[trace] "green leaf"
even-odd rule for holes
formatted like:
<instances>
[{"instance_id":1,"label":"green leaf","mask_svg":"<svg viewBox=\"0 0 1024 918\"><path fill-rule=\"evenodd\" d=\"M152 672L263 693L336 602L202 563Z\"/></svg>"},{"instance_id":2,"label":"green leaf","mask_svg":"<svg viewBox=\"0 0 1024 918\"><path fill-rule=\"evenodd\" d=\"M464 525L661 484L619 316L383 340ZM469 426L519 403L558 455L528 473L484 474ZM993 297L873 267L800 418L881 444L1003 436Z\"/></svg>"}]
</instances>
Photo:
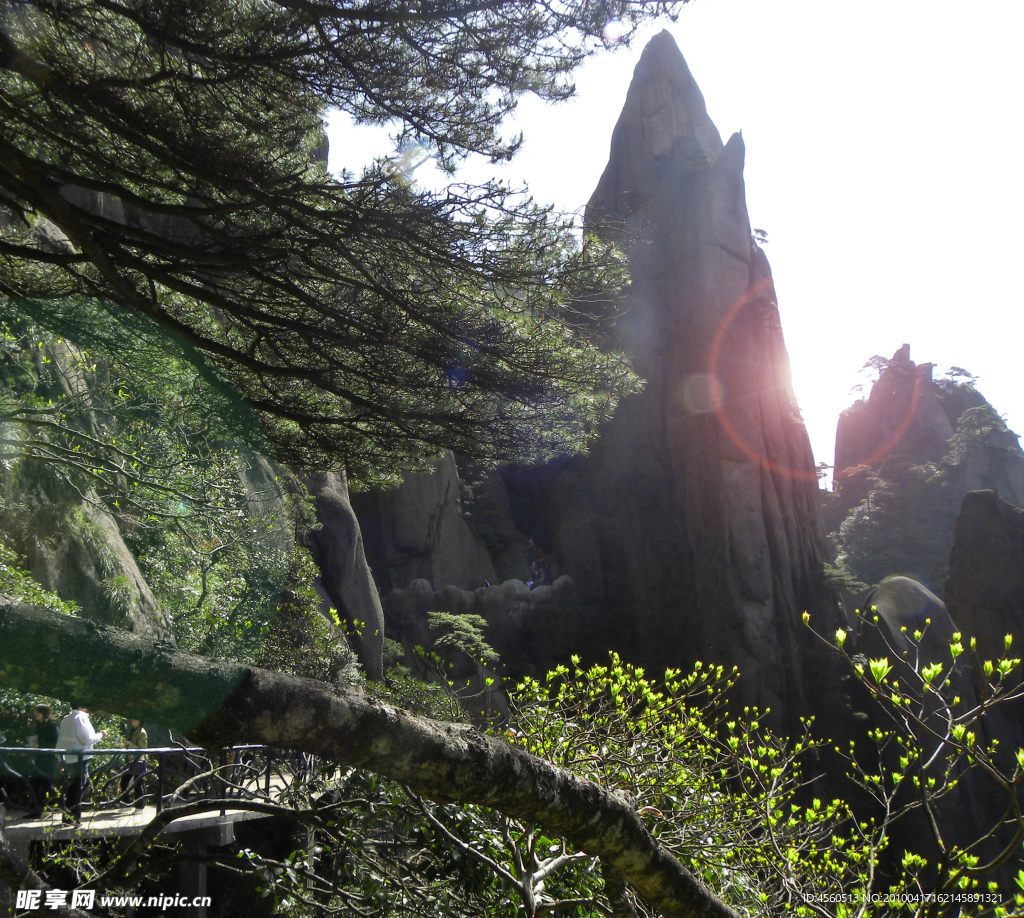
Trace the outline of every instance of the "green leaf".
<instances>
[{"instance_id":1,"label":"green leaf","mask_svg":"<svg viewBox=\"0 0 1024 918\"><path fill-rule=\"evenodd\" d=\"M892 667L888 660L884 658L874 660L869 660L870 671L876 682L880 684L884 682Z\"/></svg>"}]
</instances>

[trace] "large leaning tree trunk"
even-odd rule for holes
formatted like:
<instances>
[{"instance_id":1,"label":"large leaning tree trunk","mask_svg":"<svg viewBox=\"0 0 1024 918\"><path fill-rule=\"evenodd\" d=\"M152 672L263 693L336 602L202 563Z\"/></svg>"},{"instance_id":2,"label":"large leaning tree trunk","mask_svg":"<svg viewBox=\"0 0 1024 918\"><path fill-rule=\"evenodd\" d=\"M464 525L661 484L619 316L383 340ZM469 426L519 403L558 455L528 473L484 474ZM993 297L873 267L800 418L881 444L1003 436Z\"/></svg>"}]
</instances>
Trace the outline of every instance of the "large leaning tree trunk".
<instances>
[{"instance_id":1,"label":"large leaning tree trunk","mask_svg":"<svg viewBox=\"0 0 1024 918\"><path fill-rule=\"evenodd\" d=\"M626 798L468 726L432 721L368 699L359 692L237 664L201 658L176 651L174 646L0 596L0 685L56 697L75 696L107 711L158 721L210 746L254 742L311 753L340 764L359 767L404 783L416 792L440 802L452 801L490 806L512 817L538 824L611 867L666 918L737 918L736 913L720 901L649 833Z\"/></svg>"}]
</instances>

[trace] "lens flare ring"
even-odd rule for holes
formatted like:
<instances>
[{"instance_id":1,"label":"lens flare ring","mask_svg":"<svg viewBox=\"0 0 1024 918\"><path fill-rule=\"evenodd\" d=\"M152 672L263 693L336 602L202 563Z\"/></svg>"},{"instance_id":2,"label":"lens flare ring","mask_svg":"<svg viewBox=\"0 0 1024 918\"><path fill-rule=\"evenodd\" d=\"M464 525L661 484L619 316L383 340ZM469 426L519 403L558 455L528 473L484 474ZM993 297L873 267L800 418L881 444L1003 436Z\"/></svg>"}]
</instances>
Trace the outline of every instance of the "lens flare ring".
<instances>
[{"instance_id":1,"label":"lens flare ring","mask_svg":"<svg viewBox=\"0 0 1024 918\"><path fill-rule=\"evenodd\" d=\"M727 408L728 402L726 390L722 384L719 372L724 344L729 331L739 314L761 294L767 289L769 283L767 279L748 290L729 310L716 330L713 340L709 359L708 376L718 384L709 388L715 403L714 410L722 429L737 448L747 457L770 472L799 481L818 482L818 469L800 469L779 465L754 448L739 434L728 415ZM915 372L914 387L906 410L899 424L886 442L854 466L835 471L834 478L841 479L847 476L856 468L874 465L893 451L909 430L916 415L923 383L923 375L919 366Z\"/></svg>"}]
</instances>

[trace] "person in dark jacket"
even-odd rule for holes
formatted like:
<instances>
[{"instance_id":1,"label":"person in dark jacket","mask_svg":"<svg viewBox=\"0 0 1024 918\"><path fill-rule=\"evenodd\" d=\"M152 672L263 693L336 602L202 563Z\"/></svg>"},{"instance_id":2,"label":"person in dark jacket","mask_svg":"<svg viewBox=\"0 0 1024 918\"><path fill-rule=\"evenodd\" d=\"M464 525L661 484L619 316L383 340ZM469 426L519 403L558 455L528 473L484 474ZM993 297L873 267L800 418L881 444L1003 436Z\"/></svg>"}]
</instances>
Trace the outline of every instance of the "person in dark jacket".
<instances>
[{"instance_id":1,"label":"person in dark jacket","mask_svg":"<svg viewBox=\"0 0 1024 918\"><path fill-rule=\"evenodd\" d=\"M58 763L57 755L53 753L48 754L40 752L33 755L32 770L30 780L35 800L33 815L41 815L48 797L56 794L56 782ZM53 718L50 705L41 702L35 707L34 718L36 725L36 734L30 741L30 745L41 750L52 750L57 748L58 732L58 722Z\"/></svg>"}]
</instances>

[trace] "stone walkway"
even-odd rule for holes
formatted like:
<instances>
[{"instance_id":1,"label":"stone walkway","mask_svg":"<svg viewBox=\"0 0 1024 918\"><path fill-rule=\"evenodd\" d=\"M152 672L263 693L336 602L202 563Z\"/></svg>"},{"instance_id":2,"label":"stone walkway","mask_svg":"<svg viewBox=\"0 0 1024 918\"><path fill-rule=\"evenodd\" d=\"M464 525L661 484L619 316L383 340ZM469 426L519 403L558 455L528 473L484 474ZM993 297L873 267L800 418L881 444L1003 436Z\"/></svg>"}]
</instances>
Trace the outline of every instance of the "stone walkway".
<instances>
[{"instance_id":1,"label":"stone walkway","mask_svg":"<svg viewBox=\"0 0 1024 918\"><path fill-rule=\"evenodd\" d=\"M86 838L132 836L140 834L156 815L156 806L150 805L142 808L126 807L107 808L100 810L84 809L80 825L62 824L60 811L48 809L41 817L33 817L0 808L0 820L7 838L12 842L45 840L54 842ZM173 834L263 817L267 814L240 809L226 808L223 813L217 809L176 819L165 827L162 834Z\"/></svg>"}]
</instances>

